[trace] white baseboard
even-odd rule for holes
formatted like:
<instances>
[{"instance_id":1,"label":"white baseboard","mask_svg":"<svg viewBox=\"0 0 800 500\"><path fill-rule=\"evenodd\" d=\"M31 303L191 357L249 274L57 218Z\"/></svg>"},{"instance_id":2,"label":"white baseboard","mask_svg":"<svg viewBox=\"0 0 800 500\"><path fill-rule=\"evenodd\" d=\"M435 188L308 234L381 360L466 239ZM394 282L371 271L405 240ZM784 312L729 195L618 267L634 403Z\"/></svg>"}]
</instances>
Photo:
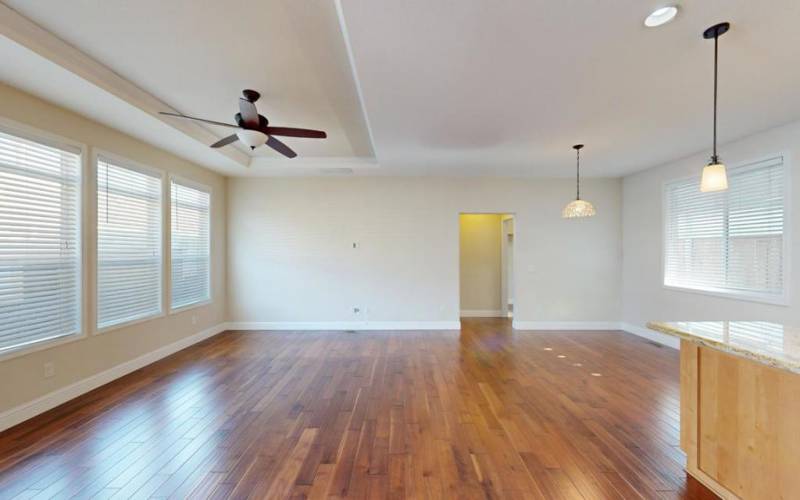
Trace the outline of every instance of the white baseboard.
<instances>
[{"instance_id":1,"label":"white baseboard","mask_svg":"<svg viewBox=\"0 0 800 500\"><path fill-rule=\"evenodd\" d=\"M580 331L597 330L621 330L671 348L680 349L680 342L677 338L655 331L628 323L620 322L554 322L520 321L514 320L512 324L514 330L576 330Z\"/></svg>"},{"instance_id":2,"label":"white baseboard","mask_svg":"<svg viewBox=\"0 0 800 500\"><path fill-rule=\"evenodd\" d=\"M96 374L6 411L0 414L0 432L40 414L114 380L201 341L225 331L225 324L220 324L179 340L170 344Z\"/></svg>"},{"instance_id":3,"label":"white baseboard","mask_svg":"<svg viewBox=\"0 0 800 500\"><path fill-rule=\"evenodd\" d=\"M468 318L475 317L507 317L507 315L504 311L500 310L462 310L459 316Z\"/></svg>"},{"instance_id":4,"label":"white baseboard","mask_svg":"<svg viewBox=\"0 0 800 500\"><path fill-rule=\"evenodd\" d=\"M227 330L245 330L250 331L257 330L274 331L278 330L285 331L312 331L372 330L460 330L460 322L456 321L382 321L360 322L334 321L332 322L230 322L225 325Z\"/></svg>"},{"instance_id":5,"label":"white baseboard","mask_svg":"<svg viewBox=\"0 0 800 500\"><path fill-rule=\"evenodd\" d=\"M652 330L648 328L635 325L628 323L622 323L621 328L624 331L647 339L665 346L676 349L680 349L680 339Z\"/></svg>"},{"instance_id":6,"label":"white baseboard","mask_svg":"<svg viewBox=\"0 0 800 500\"><path fill-rule=\"evenodd\" d=\"M618 322L580 321L527 321L513 320L512 325L514 330L620 330L622 325Z\"/></svg>"}]
</instances>

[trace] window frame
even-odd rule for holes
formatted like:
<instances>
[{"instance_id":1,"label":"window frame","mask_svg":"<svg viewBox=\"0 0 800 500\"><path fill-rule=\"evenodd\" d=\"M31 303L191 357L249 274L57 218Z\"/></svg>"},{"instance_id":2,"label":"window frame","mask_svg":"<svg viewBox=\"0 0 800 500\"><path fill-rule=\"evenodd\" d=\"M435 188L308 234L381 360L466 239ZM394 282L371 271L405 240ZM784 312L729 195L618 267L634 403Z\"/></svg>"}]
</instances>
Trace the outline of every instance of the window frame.
<instances>
[{"instance_id":1,"label":"window frame","mask_svg":"<svg viewBox=\"0 0 800 500\"><path fill-rule=\"evenodd\" d=\"M95 264L92 269L93 277L93 288L92 317L94 317L92 335L99 335L148 321L166 317L168 305L165 301L167 281L166 276L169 269L166 256L167 242L167 222L168 216L167 203L165 199L165 186L168 176L166 171L146 165L105 150L93 147L91 156L92 184L93 199L92 204L92 215L94 224L92 252ZM161 184L160 194L161 198L161 232L160 236L161 248L160 270L161 276L161 287L159 301L161 309L158 313L144 317L99 328L99 291L98 272L100 263L99 256L98 219L99 215L98 208L99 197L98 176L99 162L103 157L119 166L158 178Z\"/></svg>"},{"instance_id":2,"label":"window frame","mask_svg":"<svg viewBox=\"0 0 800 500\"><path fill-rule=\"evenodd\" d=\"M783 288L781 295L748 292L714 288L710 287L706 289L672 285L666 284L666 268L667 250L669 243L667 236L668 225L667 198L669 185L673 183L692 180L697 182L699 190L699 175L696 174L662 180L662 198L661 202L662 222L661 235L662 239L661 252L661 285L664 290L679 292L685 292L727 299L761 303L786 307L790 306L791 292L791 197L792 190L791 179L791 159L788 151L783 150L772 154L763 155L746 161L738 162L732 166L728 166L728 174L732 171L745 171L749 168L758 168L758 164L777 158L782 159L784 189L783 196L783 232L782 236Z\"/></svg>"},{"instance_id":3,"label":"window frame","mask_svg":"<svg viewBox=\"0 0 800 500\"><path fill-rule=\"evenodd\" d=\"M179 175L170 173L166 185L166 218L168 222L167 231L168 247L166 251L168 261L167 288L164 295L167 302L167 310L169 315L178 314L190 310L210 305L214 302L213 259L214 252L213 223L214 192L211 186L187 178ZM209 258L208 273L209 293L207 299L173 308L172 301L172 187L173 181L187 187L208 193L209 197L208 237L208 246Z\"/></svg>"},{"instance_id":4,"label":"window frame","mask_svg":"<svg viewBox=\"0 0 800 500\"><path fill-rule=\"evenodd\" d=\"M81 245L80 252L80 287L78 292L79 312L79 329L77 333L43 340L30 344L8 349L0 354L0 361L4 361L54 347L86 339L90 329L87 324L87 320L90 316L89 311L90 301L86 300L88 289L90 285L90 244L89 237L90 229L84 223L90 211L90 203L86 194L89 190L90 176L88 146L81 142L4 117L0 117L0 131L27 140L39 143L51 147L68 150L73 149L78 150L80 155L79 166L80 182L78 186L78 218L77 222L78 236Z\"/></svg>"}]
</instances>

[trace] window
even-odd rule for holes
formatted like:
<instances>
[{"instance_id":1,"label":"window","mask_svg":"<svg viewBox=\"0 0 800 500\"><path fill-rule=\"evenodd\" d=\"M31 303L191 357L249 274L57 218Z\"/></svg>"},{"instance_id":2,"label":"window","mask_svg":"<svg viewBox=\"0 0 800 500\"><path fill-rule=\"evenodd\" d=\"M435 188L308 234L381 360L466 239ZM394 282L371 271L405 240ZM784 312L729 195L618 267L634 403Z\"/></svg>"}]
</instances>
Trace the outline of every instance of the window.
<instances>
[{"instance_id":1,"label":"window","mask_svg":"<svg viewBox=\"0 0 800 500\"><path fill-rule=\"evenodd\" d=\"M97 163L97 328L102 329L158 315L162 312L162 178L160 174L127 165L99 156Z\"/></svg>"},{"instance_id":2,"label":"window","mask_svg":"<svg viewBox=\"0 0 800 500\"><path fill-rule=\"evenodd\" d=\"M81 248L80 225L81 150L77 147L57 146L0 132L0 353L9 352L55 339L81 333Z\"/></svg>"},{"instance_id":3,"label":"window","mask_svg":"<svg viewBox=\"0 0 800 500\"><path fill-rule=\"evenodd\" d=\"M195 304L210 301L210 246L209 242L210 192L184 183L174 178L171 183L171 308L176 309Z\"/></svg>"},{"instance_id":4,"label":"window","mask_svg":"<svg viewBox=\"0 0 800 500\"><path fill-rule=\"evenodd\" d=\"M699 179L683 180L670 183L666 186L665 252L664 285L706 291L772 302L784 301L784 279L785 176L783 158L777 157L771 159L729 170L729 190L715 193L700 193Z\"/></svg>"}]
</instances>

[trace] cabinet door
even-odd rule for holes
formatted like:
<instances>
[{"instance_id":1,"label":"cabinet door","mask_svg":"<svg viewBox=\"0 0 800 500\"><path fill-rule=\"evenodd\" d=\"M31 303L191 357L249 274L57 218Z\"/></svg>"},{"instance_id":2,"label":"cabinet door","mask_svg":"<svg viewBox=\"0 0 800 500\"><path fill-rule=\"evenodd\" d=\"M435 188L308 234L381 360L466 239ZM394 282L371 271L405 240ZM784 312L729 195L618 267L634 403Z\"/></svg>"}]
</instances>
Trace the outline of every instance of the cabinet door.
<instances>
[{"instance_id":1,"label":"cabinet door","mask_svg":"<svg viewBox=\"0 0 800 500\"><path fill-rule=\"evenodd\" d=\"M800 497L800 376L706 348L700 348L698 353L699 377L699 401L698 464L699 469L738 496L747 499L787 499Z\"/></svg>"}]
</instances>

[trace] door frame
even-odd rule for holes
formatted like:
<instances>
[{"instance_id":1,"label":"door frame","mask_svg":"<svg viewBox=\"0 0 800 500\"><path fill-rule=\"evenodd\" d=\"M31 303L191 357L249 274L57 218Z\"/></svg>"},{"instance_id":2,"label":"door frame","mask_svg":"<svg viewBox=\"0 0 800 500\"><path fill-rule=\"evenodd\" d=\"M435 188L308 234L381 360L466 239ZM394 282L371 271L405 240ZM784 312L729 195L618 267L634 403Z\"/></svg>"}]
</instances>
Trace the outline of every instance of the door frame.
<instances>
[{"instance_id":1,"label":"door frame","mask_svg":"<svg viewBox=\"0 0 800 500\"><path fill-rule=\"evenodd\" d=\"M509 216L513 221L515 245L511 262L512 276L517 277L517 253L516 242L518 233L519 221L519 216L516 211L510 210L506 211L482 210L459 210L456 215L456 229L457 234L455 251L456 253L456 290L458 317L460 321L461 315L461 233L460 219L461 215L492 215ZM517 301L517 280L512 278L511 283L511 295L514 300L514 310L518 312L519 308ZM501 234L501 267L504 266L505 234ZM503 277L505 270L501 269L501 303L506 298L504 290L505 283ZM508 308L507 304L500 304L503 312L503 317L507 317ZM501 220L500 232L504 232L504 225Z\"/></svg>"}]
</instances>

